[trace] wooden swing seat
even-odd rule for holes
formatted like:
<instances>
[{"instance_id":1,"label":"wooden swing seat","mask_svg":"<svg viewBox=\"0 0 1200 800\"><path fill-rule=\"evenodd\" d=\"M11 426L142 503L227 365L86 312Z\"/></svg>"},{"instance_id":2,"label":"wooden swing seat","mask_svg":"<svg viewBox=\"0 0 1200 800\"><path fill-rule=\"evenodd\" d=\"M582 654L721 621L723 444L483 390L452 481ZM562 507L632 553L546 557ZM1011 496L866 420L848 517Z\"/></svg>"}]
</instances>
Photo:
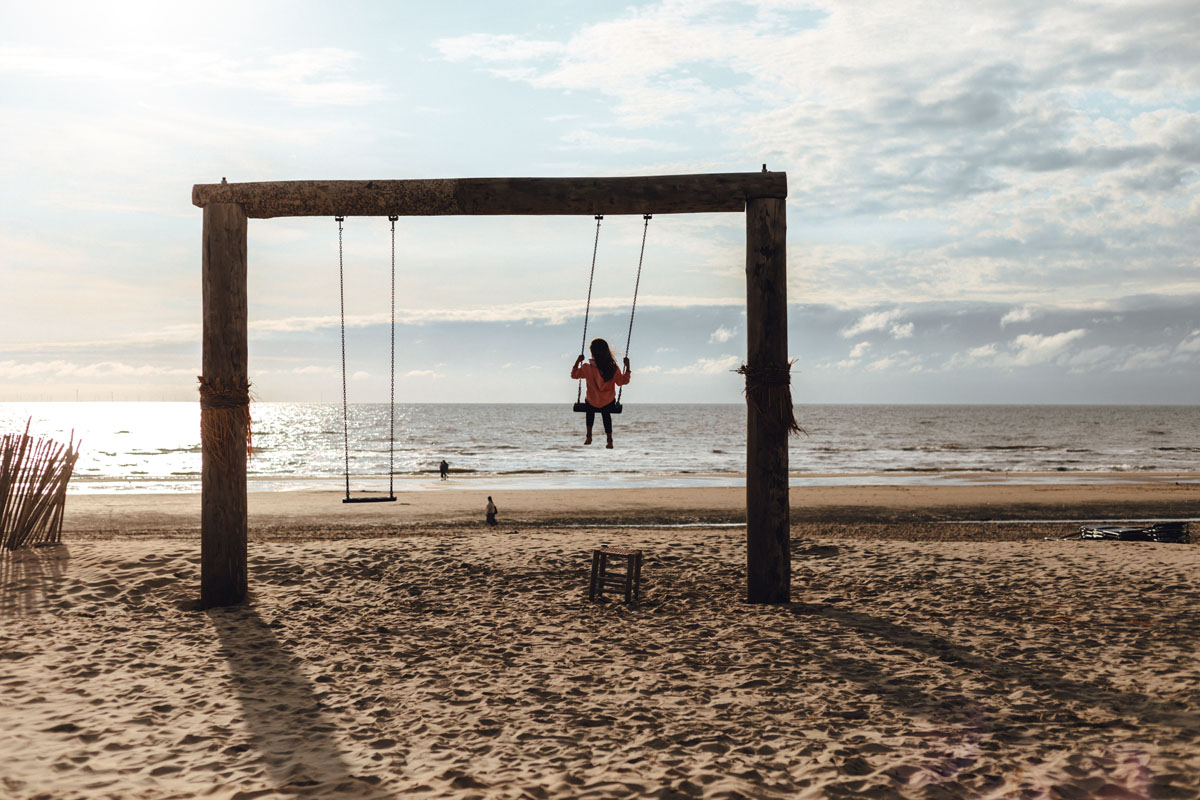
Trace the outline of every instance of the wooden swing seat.
<instances>
[{"instance_id":1,"label":"wooden swing seat","mask_svg":"<svg viewBox=\"0 0 1200 800\"><path fill-rule=\"evenodd\" d=\"M612 414L622 414L623 407L621 403L615 401L602 408L591 408L597 412L606 411ZM573 412L587 412L590 406L584 402L576 402L573 406Z\"/></svg>"}]
</instances>

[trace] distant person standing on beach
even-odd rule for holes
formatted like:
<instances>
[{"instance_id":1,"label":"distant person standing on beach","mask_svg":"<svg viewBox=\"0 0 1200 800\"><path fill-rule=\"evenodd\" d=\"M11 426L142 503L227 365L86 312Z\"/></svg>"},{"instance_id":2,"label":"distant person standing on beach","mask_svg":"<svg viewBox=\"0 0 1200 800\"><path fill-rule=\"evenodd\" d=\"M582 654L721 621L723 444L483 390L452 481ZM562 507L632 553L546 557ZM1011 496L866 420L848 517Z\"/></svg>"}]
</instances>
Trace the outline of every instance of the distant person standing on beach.
<instances>
[{"instance_id":1,"label":"distant person standing on beach","mask_svg":"<svg viewBox=\"0 0 1200 800\"><path fill-rule=\"evenodd\" d=\"M496 516L498 512L498 509L494 503L492 497L488 495L488 502L486 508L486 524L493 526L497 525Z\"/></svg>"},{"instance_id":2,"label":"distant person standing on beach","mask_svg":"<svg viewBox=\"0 0 1200 800\"><path fill-rule=\"evenodd\" d=\"M615 402L617 387L628 384L631 377L629 358L624 358L624 371L619 370L607 341L598 337L589 344L592 358L585 365L582 353L577 359L571 371L571 378L586 380L586 431L585 446L592 443L592 431L596 412L600 412L607 439L606 448L613 449L611 407Z\"/></svg>"},{"instance_id":3,"label":"distant person standing on beach","mask_svg":"<svg viewBox=\"0 0 1200 800\"><path fill-rule=\"evenodd\" d=\"M447 480L449 468L448 462L444 458L440 463L440 480Z\"/></svg>"}]
</instances>

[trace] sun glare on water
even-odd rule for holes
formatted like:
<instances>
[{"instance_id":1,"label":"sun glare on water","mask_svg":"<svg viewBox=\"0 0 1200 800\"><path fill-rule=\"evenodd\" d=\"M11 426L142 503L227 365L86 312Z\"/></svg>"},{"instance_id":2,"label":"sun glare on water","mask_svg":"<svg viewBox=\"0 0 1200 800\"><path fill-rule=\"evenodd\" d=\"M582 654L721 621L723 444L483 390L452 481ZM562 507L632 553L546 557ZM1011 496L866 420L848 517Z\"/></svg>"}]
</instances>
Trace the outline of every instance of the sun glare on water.
<instances>
[{"instance_id":1,"label":"sun glare on water","mask_svg":"<svg viewBox=\"0 0 1200 800\"><path fill-rule=\"evenodd\" d=\"M30 435L50 438L65 444L72 438L82 444L80 457L75 469L76 480L87 480L89 476L124 474L134 479L150 475L149 462L152 458L159 476L165 471L179 478L195 477L199 469L199 405L194 403L133 402L101 403L49 403L0 403L0 432L22 432L28 420Z\"/></svg>"}]
</instances>

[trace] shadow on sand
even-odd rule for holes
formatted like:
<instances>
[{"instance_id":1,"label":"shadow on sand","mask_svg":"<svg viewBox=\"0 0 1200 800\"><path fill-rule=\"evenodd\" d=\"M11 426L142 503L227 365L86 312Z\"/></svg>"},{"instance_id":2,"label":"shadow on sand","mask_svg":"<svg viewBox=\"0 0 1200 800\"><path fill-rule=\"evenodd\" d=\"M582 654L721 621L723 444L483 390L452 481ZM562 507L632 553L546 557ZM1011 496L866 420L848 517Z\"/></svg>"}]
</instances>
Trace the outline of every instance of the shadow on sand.
<instances>
[{"instance_id":1,"label":"shadow on sand","mask_svg":"<svg viewBox=\"0 0 1200 800\"><path fill-rule=\"evenodd\" d=\"M920 734L929 737L924 770L935 785L930 796L949 797L976 793L955 781L991 783L988 791L1003 791L1001 779L990 775L980 761L981 751L1002 749L1009 746L1034 746L1049 728L1067 729L1083 749L1072 757L1075 770L1085 769L1084 753L1095 752L1120 761L1108 776L1114 796L1147 797L1183 797L1188 790L1163 777L1160 783L1151 777L1146 764L1147 722L1159 729L1148 737L1173 747L1190 740L1200 725L1200 715L1193 706L1071 678L1065 671L995 658L946 638L865 613L829 605L792 603L794 614L820 616L855 632L865 640L875 639L879 652L908 652L931 668L950 667L940 687L931 693L928 676L905 677L885 663L826 652L820 659L830 673L858 684L899 711L901 716L924 718L935 726ZM1036 762L1018 767L1023 796L1060 796L1040 772ZM1012 692L1028 688L1039 694L1019 704L1004 700ZM1179 732L1178 738L1167 731L1172 728ZM1080 788L1078 796L1091 795Z\"/></svg>"},{"instance_id":2,"label":"shadow on sand","mask_svg":"<svg viewBox=\"0 0 1200 800\"><path fill-rule=\"evenodd\" d=\"M892 646L908 650L951 667L971 672L978 678L997 683L997 690L1011 691L1017 688L1027 688L1048 693L1062 705L1041 709L1031 722L1046 723L1047 712L1060 714L1061 718L1054 721L1075 727L1112 728L1112 721L1087 723L1073 714L1069 707L1084 705L1103 712L1110 718L1154 719L1167 726L1183 729L1200 729L1200 713L1172 702L1162 702L1141 693L1126 692L1071 678L1060 672L990 657L938 635L925 632L873 615L829 605L792 603L793 613L821 616ZM968 706L973 705L960 691L934 697L907 684L903 679L887 680L881 665L829 655L828 663L847 679L867 683L898 706L927 712L946 711L954 707L963 716L977 715Z\"/></svg>"},{"instance_id":3,"label":"shadow on sand","mask_svg":"<svg viewBox=\"0 0 1200 800\"><path fill-rule=\"evenodd\" d=\"M322 703L323 695L297 667L299 659L283 647L271 628L252 605L212 609L206 612L218 635L232 675L234 693L241 705L251 744L241 745L242 749L256 748L268 776L278 790L286 794L309 794L315 796L371 797L378 793L372 788L379 779L353 776L333 734L336 728Z\"/></svg>"},{"instance_id":4,"label":"shadow on sand","mask_svg":"<svg viewBox=\"0 0 1200 800\"><path fill-rule=\"evenodd\" d=\"M45 547L22 548L15 551L0 548L0 615L9 616L36 613L48 609L50 599L57 596L64 580L70 555L66 545L58 544Z\"/></svg>"}]
</instances>

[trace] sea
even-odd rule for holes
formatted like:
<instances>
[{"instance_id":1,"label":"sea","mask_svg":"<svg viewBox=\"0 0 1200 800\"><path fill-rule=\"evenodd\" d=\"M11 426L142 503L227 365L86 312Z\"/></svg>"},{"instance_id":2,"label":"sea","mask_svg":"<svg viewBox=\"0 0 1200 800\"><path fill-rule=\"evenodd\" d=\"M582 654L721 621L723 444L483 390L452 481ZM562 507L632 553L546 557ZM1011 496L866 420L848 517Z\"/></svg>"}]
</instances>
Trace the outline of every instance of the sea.
<instances>
[{"instance_id":1,"label":"sea","mask_svg":"<svg viewBox=\"0 0 1200 800\"><path fill-rule=\"evenodd\" d=\"M253 405L253 455L248 464L248 490L345 489L347 461L351 491L412 490L434 490L466 481L489 488L682 487L744 485L746 409L744 405L630 404L614 419L616 448L606 451L599 419L595 444L583 447L584 419L567 404L397 404L353 404L344 423L341 405L261 402ZM790 482L794 486L981 482L1086 482L1154 478L1196 482L1200 466L1200 406L1062 405L796 405L796 415L805 432L790 441ZM0 403L0 433L24 431L62 441L82 441L70 492L199 492L201 463L198 404L162 402L49 402L45 403ZM450 462L450 481L437 479L441 459Z\"/></svg>"}]
</instances>

